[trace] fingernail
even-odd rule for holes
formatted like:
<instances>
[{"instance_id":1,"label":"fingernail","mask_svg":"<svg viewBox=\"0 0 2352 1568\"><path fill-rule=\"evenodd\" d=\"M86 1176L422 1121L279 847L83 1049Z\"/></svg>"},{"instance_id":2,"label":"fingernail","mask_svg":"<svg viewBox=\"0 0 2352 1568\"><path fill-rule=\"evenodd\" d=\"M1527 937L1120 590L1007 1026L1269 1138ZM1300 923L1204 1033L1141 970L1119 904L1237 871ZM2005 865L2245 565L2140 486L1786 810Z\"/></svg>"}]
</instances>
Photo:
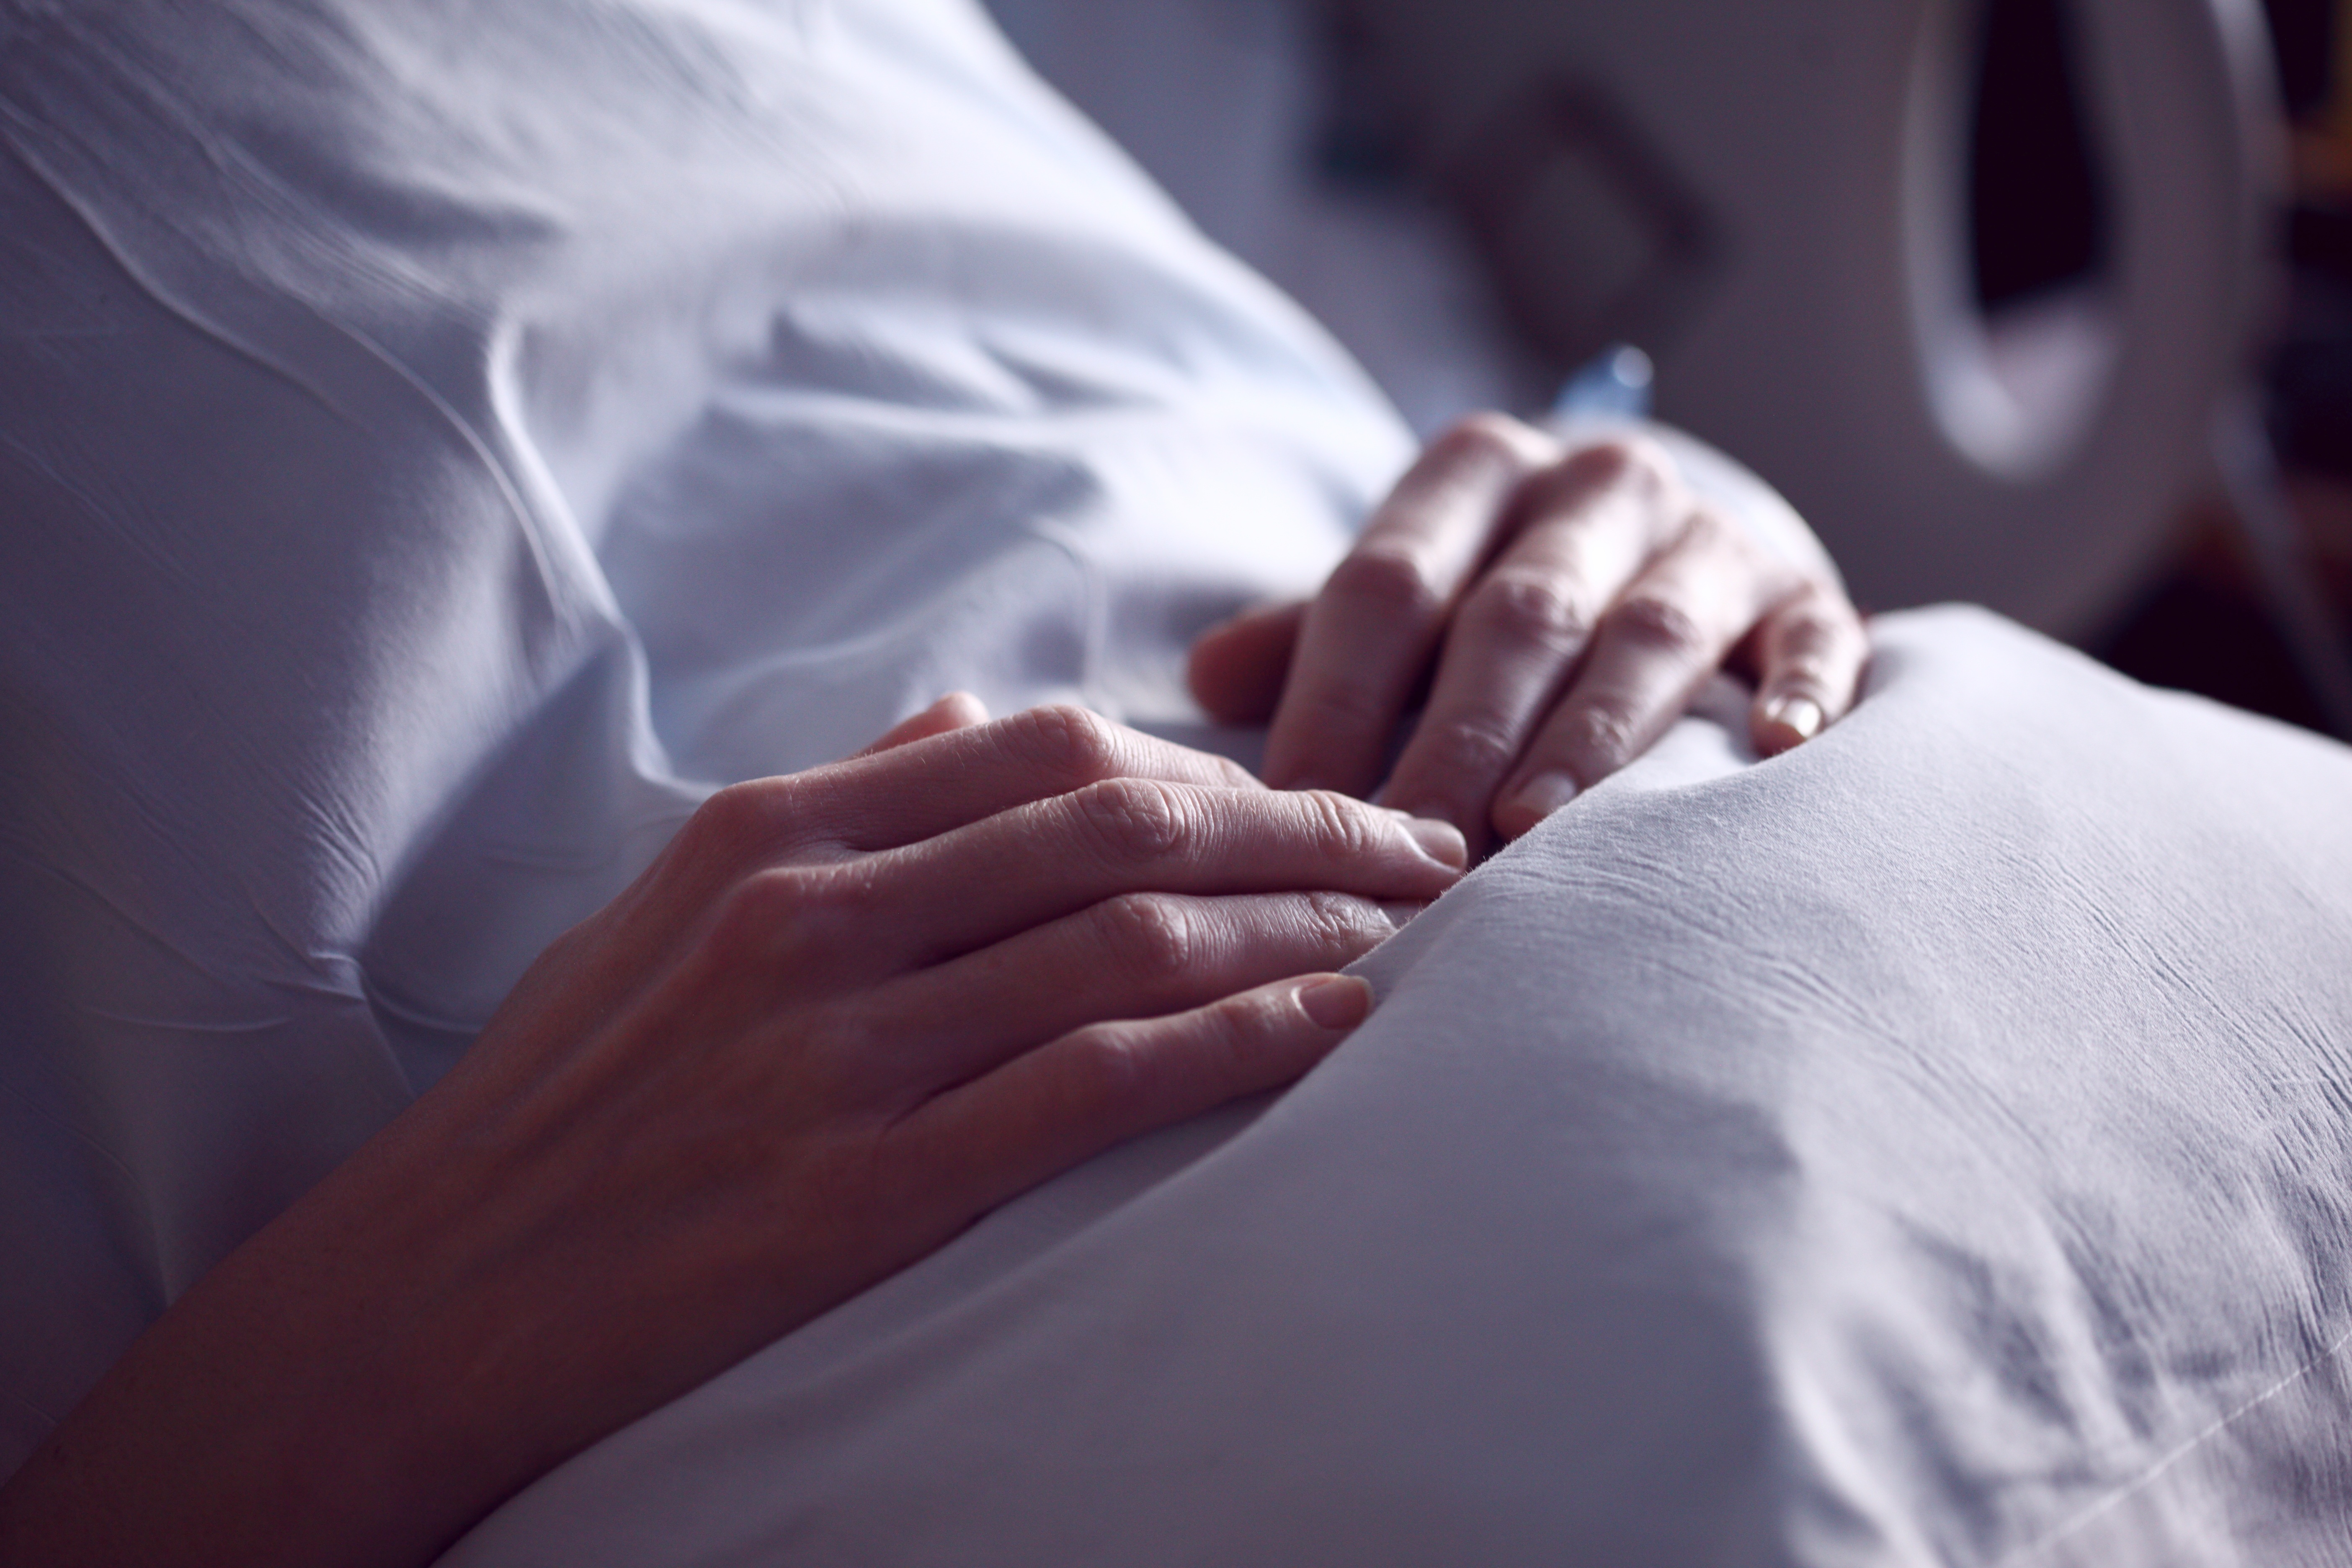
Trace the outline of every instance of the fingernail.
<instances>
[{"instance_id":1,"label":"fingernail","mask_svg":"<svg viewBox=\"0 0 2352 1568\"><path fill-rule=\"evenodd\" d=\"M1466 868L1469 857L1466 838L1459 828L1444 819L1418 816L1403 816L1400 825L1425 855L1452 870L1460 871Z\"/></svg>"},{"instance_id":2,"label":"fingernail","mask_svg":"<svg viewBox=\"0 0 2352 1568\"><path fill-rule=\"evenodd\" d=\"M1513 797L1513 805L1538 820L1576 799L1580 788L1572 778L1563 773L1549 772L1532 777Z\"/></svg>"},{"instance_id":3,"label":"fingernail","mask_svg":"<svg viewBox=\"0 0 2352 1568\"><path fill-rule=\"evenodd\" d=\"M1371 1009L1372 994L1370 985L1360 977L1335 975L1315 981L1301 987L1297 994L1299 1005L1316 1025L1328 1030L1350 1029L1362 1022Z\"/></svg>"},{"instance_id":4,"label":"fingernail","mask_svg":"<svg viewBox=\"0 0 2352 1568\"><path fill-rule=\"evenodd\" d=\"M1768 721L1778 724L1796 733L1801 740L1809 740L1818 733L1823 726L1825 716L1820 705L1807 698L1783 696L1766 705L1765 717Z\"/></svg>"}]
</instances>

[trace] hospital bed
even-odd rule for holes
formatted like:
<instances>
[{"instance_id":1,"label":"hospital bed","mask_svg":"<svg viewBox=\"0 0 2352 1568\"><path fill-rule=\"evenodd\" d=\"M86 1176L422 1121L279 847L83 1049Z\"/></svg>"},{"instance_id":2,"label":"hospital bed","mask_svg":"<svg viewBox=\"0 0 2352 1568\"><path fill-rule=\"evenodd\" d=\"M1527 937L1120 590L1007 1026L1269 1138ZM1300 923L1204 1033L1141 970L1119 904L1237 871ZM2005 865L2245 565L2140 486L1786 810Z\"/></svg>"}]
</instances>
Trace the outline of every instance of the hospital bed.
<instances>
[{"instance_id":1,"label":"hospital bed","mask_svg":"<svg viewBox=\"0 0 2352 1568\"><path fill-rule=\"evenodd\" d=\"M2013 110L2053 140L2042 160L2080 165L2082 215L2028 209L2014 223L2082 227L2083 261L2052 286L1983 302L1972 242L1972 151L1983 91L1990 3L1615 5L1505 1L1344 0L1328 5L1155 0L1107 11L1065 0L995 0L998 16L1046 76L1105 124L1212 232L1315 309L1424 427L1464 405L1540 407L1566 374L1618 341L1639 344L1654 363L1659 413L1770 472L1829 543L1863 603L1882 606L1968 598L2070 639L2095 638L2176 547L2179 520L2194 501L2224 495L2272 614L2337 734L2352 734L2352 671L2280 497L2245 384L2278 289L2273 257L2284 152L2263 20L2252 0L2009 5L2006 11L2048 17L2064 103ZM1389 184L1368 191L1349 141L1370 142Z\"/></svg>"}]
</instances>

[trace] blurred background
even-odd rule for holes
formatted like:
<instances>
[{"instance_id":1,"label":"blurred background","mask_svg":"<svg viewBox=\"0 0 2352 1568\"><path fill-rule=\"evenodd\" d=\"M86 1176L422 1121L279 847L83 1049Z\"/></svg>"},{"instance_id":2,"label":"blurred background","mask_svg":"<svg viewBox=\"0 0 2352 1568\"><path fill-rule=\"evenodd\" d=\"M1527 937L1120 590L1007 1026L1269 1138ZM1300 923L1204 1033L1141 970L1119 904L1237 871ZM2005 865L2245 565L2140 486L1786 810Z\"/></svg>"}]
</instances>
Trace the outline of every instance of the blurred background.
<instances>
[{"instance_id":1,"label":"blurred background","mask_svg":"<svg viewBox=\"0 0 2352 1568\"><path fill-rule=\"evenodd\" d=\"M1474 406L1541 413L1572 383L1635 398L1748 462L1787 492L1835 551L1866 609L1960 597L1989 604L2147 679L2352 737L2352 0L988 0L1017 47L1162 184L1208 233L1279 283L1344 342L1424 435Z\"/></svg>"}]
</instances>

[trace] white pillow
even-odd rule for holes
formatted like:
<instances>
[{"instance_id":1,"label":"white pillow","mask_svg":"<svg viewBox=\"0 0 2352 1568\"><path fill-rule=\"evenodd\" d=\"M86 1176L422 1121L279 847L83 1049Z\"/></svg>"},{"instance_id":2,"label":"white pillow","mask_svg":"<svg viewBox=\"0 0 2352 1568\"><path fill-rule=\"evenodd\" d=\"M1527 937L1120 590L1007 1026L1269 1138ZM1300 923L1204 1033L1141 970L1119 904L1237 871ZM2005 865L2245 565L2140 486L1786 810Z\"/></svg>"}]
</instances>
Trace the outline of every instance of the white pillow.
<instances>
[{"instance_id":1,"label":"white pillow","mask_svg":"<svg viewBox=\"0 0 2352 1568\"><path fill-rule=\"evenodd\" d=\"M1386 993L1376 1016L1339 1053L1270 1109L1129 1147L1013 1205L942 1253L572 1460L505 1507L446 1557L445 1564L988 1563L2340 1563L2352 1500L2352 752L2299 731L2137 685L1979 611L1885 617L1867 700L1816 742L1754 767L1704 720L1496 858L1364 964Z\"/></svg>"}]
</instances>

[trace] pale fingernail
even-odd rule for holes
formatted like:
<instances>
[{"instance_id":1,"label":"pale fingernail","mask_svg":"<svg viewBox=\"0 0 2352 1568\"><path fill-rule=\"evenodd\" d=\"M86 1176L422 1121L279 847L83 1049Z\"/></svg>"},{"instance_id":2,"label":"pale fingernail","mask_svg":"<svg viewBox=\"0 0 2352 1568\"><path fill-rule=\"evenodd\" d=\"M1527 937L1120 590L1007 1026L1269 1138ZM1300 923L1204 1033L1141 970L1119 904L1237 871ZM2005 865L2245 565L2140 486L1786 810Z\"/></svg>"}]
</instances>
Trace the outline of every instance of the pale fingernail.
<instances>
[{"instance_id":1,"label":"pale fingernail","mask_svg":"<svg viewBox=\"0 0 2352 1568\"><path fill-rule=\"evenodd\" d=\"M1776 699L1766 706L1765 717L1768 721L1778 724L1796 733L1801 740L1810 740L1823 728L1825 715L1820 705L1808 698L1785 696Z\"/></svg>"},{"instance_id":2,"label":"pale fingernail","mask_svg":"<svg viewBox=\"0 0 2352 1568\"><path fill-rule=\"evenodd\" d=\"M1580 793L1580 787L1572 778L1563 773L1549 772L1532 777L1513 797L1514 805L1539 820L1572 801Z\"/></svg>"},{"instance_id":3,"label":"pale fingernail","mask_svg":"<svg viewBox=\"0 0 2352 1568\"><path fill-rule=\"evenodd\" d=\"M1362 1022L1371 1009L1372 996L1370 985L1360 977L1335 975L1314 981L1301 987L1296 995L1300 1005L1314 1024L1328 1030L1350 1029Z\"/></svg>"},{"instance_id":4,"label":"pale fingernail","mask_svg":"<svg viewBox=\"0 0 2352 1568\"><path fill-rule=\"evenodd\" d=\"M1402 816L1401 826L1427 857L1455 871L1466 868L1469 857L1466 838L1459 828L1443 819L1417 816Z\"/></svg>"}]
</instances>

